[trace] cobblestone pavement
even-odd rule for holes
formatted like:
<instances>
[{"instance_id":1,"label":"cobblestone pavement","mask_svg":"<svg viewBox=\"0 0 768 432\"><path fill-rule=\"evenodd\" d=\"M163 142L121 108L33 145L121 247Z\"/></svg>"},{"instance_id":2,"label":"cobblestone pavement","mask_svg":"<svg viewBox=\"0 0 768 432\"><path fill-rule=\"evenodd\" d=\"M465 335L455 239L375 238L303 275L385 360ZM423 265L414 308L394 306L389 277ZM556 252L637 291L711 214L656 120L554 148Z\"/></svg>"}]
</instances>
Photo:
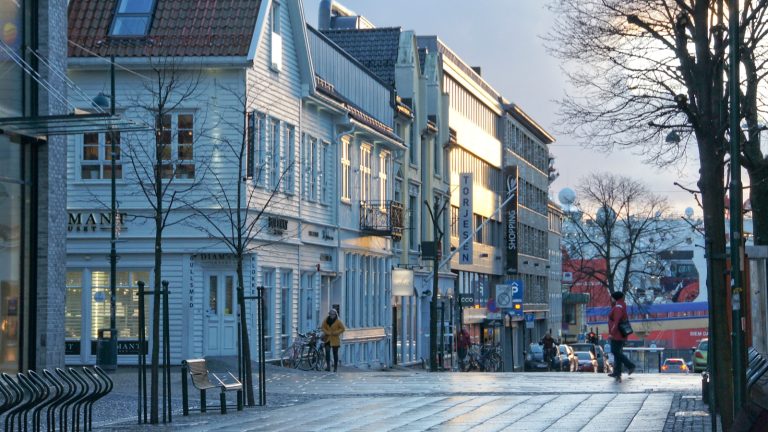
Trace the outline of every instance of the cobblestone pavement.
<instances>
[{"instance_id":1,"label":"cobblestone pavement","mask_svg":"<svg viewBox=\"0 0 768 432\"><path fill-rule=\"evenodd\" d=\"M636 374L619 385L601 374L577 373L514 373L496 374L474 373L430 373L405 369L365 372L346 369L337 374L320 372L305 372L269 367L267 383L268 406L251 408L221 416L217 410L181 417L180 379L178 370L174 371L174 422L168 425L140 426L135 423L136 404L135 371L116 374L118 388L103 404L111 421L97 424L99 430L183 430L187 432L215 430L226 431L320 431L324 430L347 431L502 431L568 431L589 430L612 431L709 431L709 419L698 395L701 379L695 375ZM216 394L210 394L209 404L217 400ZM123 416L116 411L117 406L124 406ZM193 398L191 404L197 407L198 401Z\"/></svg>"}]
</instances>

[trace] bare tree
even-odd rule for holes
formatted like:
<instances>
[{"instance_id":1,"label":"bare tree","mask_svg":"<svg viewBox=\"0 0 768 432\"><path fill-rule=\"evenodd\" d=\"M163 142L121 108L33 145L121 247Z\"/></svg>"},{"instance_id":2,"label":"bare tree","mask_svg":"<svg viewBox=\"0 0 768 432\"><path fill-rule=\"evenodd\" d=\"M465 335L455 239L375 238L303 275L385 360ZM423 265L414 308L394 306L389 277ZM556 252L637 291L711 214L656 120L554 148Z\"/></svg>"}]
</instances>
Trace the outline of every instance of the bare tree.
<instances>
[{"instance_id":1,"label":"bare tree","mask_svg":"<svg viewBox=\"0 0 768 432\"><path fill-rule=\"evenodd\" d=\"M547 37L549 47L554 54L567 62L565 69L568 77L580 94L566 96L562 106L563 125L586 144L597 148L632 147L640 149L648 161L660 165L668 165L686 156L692 146L697 151L700 165L697 193L701 193L710 263L708 275L711 310L726 310L728 306L725 282L725 260L721 258L725 250L724 183L727 148L729 108L724 73L728 44L723 0L550 0L550 6L558 18L553 29ZM744 0L740 17L741 57L744 70L740 116L747 121L748 131L740 157L750 174L756 241L765 242L768 203L756 197L767 190L768 162L760 149L758 121L765 107L761 100L759 82L765 77L767 56L764 40L768 23L765 16L768 2ZM710 342L717 342L717 347L713 351L716 371L731 371L730 345L727 318L710 314L713 332ZM728 374L720 373L715 376L716 391L725 401L732 400L732 382ZM719 404L724 425L731 425L734 415L731 403Z\"/></svg>"},{"instance_id":2,"label":"bare tree","mask_svg":"<svg viewBox=\"0 0 768 432\"><path fill-rule=\"evenodd\" d=\"M154 222L154 262L153 291L152 332L150 418L151 423L158 423L158 401L160 334L159 329L160 313L164 231L170 226L181 223L190 215L183 211L190 201L183 199L201 185L205 172L203 160L195 157L195 149L199 140L199 125L204 124L205 110L198 110L194 113L179 114L191 106L200 106L196 99L200 92L200 68L183 67L172 59L159 59L149 58L149 70L145 73L148 78L142 81L143 89L131 97L131 105L147 123L154 126L152 139L147 140L140 136L125 140L122 144L132 172L127 178L133 180L149 206L149 213L137 212L129 216Z\"/></svg>"},{"instance_id":3,"label":"bare tree","mask_svg":"<svg viewBox=\"0 0 768 432\"><path fill-rule=\"evenodd\" d=\"M265 223L268 216L283 213L284 191L292 193L293 183L291 174L294 169L293 158L287 158L281 166L273 163L280 155L272 155L269 160L256 154L257 140L262 139L264 131L257 123L260 119L249 104L246 94L236 89L217 87L216 92L228 94L227 100L238 101L228 106L215 107L219 114L217 128L228 133L208 134L219 163L207 165L206 200L189 204L199 218L192 218L187 221L189 225L203 233L209 238L226 246L235 257L237 280L237 300L239 309L241 352L244 371L244 384L246 388L246 400L248 405L254 404L251 352L245 301L245 278L244 263L250 253L281 241L295 233L284 231L276 236L276 232Z\"/></svg>"},{"instance_id":4,"label":"bare tree","mask_svg":"<svg viewBox=\"0 0 768 432\"><path fill-rule=\"evenodd\" d=\"M631 178L605 173L595 173L584 178L578 187L579 193L578 211L567 212L564 229L565 233L563 241L574 277L587 279L599 283L608 294L619 291L633 295L631 288L636 287L641 279L648 277L660 277L663 269L647 264L655 260L664 245L660 239L673 236L678 226L664 223L663 219L669 209L666 198L651 193L644 184Z\"/></svg>"}]
</instances>

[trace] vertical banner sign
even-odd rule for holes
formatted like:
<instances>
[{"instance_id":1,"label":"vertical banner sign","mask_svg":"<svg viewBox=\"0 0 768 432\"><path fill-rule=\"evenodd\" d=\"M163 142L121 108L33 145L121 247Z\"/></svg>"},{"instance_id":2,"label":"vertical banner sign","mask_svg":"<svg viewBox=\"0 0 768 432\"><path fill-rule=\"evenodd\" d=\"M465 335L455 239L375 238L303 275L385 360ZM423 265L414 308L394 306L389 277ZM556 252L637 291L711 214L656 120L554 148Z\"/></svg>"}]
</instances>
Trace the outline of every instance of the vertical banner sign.
<instances>
[{"instance_id":1,"label":"vertical banner sign","mask_svg":"<svg viewBox=\"0 0 768 432\"><path fill-rule=\"evenodd\" d=\"M518 211L518 171L516 166L508 166L504 168L504 175L506 190L506 198L509 200L505 206L504 210L506 226L505 236L506 242L506 274L511 275L518 273L518 243L517 239L518 235L517 231Z\"/></svg>"},{"instance_id":2,"label":"vertical banner sign","mask_svg":"<svg viewBox=\"0 0 768 432\"><path fill-rule=\"evenodd\" d=\"M473 173L460 173L460 185L459 228L459 239L461 247L459 251L459 264L473 264L473 242L472 238L474 234L473 217Z\"/></svg>"}]
</instances>

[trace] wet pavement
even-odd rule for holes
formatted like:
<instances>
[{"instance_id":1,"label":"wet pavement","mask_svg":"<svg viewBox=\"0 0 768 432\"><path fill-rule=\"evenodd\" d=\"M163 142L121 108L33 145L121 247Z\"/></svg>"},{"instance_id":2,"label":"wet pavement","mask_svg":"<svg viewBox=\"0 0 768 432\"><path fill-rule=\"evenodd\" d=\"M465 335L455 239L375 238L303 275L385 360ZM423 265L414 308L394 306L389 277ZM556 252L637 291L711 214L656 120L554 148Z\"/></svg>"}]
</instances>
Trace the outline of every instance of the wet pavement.
<instances>
[{"instance_id":1,"label":"wet pavement","mask_svg":"<svg viewBox=\"0 0 768 432\"><path fill-rule=\"evenodd\" d=\"M438 431L567 431L590 430L613 431L708 431L709 418L699 397L700 377L696 375L635 374L619 384L602 374L582 373L428 373L420 370L398 369L383 371L360 371L345 368L338 373L296 371L270 366L267 372L267 406L247 408L240 413L233 410L223 417L215 408L205 414L195 413L186 417L181 417L180 377L178 368L173 372L174 412L173 424L140 427L136 422L136 370L125 369L114 376L119 386L101 405L102 419L109 418L96 424L100 430L111 430L258 431ZM199 406L195 390L190 390L191 406ZM218 401L217 390L208 395L209 404ZM690 414L695 412L697 421L691 422Z\"/></svg>"}]
</instances>

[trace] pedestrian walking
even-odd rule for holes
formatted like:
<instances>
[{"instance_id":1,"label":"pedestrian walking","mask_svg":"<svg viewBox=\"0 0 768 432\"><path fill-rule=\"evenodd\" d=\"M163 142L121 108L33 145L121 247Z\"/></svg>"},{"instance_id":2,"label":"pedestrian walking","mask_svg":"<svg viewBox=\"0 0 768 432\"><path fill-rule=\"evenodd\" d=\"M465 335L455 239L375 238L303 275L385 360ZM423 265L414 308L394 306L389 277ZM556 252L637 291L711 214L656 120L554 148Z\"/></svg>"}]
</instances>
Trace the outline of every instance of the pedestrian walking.
<instances>
[{"instance_id":1,"label":"pedestrian walking","mask_svg":"<svg viewBox=\"0 0 768 432\"><path fill-rule=\"evenodd\" d=\"M607 375L615 378L616 382L621 382L622 366L626 366L628 375L631 375L635 369L635 364L630 361L623 352L624 344L628 338L621 332L619 324L623 321L628 321L628 316L623 292L613 292L611 296L612 307L608 317L608 329L609 329L611 352L614 358L614 372Z\"/></svg>"},{"instance_id":2,"label":"pedestrian walking","mask_svg":"<svg viewBox=\"0 0 768 432\"><path fill-rule=\"evenodd\" d=\"M341 336L346 329L342 321L338 316L338 312L332 308L329 312L327 317L323 322L321 329L324 335L322 340L325 344L326 366L325 371L330 371L330 364L331 350L333 354L333 372L337 372L339 350L341 343Z\"/></svg>"},{"instance_id":3,"label":"pedestrian walking","mask_svg":"<svg viewBox=\"0 0 768 432\"><path fill-rule=\"evenodd\" d=\"M459 368L460 370L464 370L464 362L469 348L471 344L471 340L470 335L466 326L463 326L458 335L457 340L457 349Z\"/></svg>"}]
</instances>

